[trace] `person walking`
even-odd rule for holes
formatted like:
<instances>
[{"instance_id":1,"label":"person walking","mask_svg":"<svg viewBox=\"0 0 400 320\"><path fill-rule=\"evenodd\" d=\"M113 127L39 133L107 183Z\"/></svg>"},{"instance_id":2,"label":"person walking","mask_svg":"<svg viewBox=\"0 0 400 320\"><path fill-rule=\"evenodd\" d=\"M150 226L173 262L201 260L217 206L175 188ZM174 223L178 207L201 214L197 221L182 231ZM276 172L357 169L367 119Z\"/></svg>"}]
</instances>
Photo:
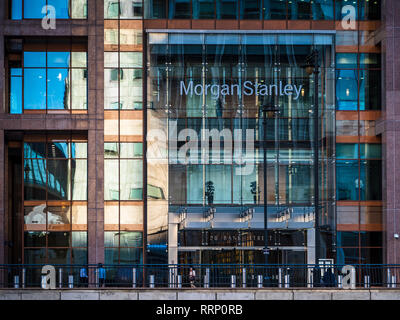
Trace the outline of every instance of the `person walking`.
<instances>
[{"instance_id":1,"label":"person walking","mask_svg":"<svg viewBox=\"0 0 400 320\"><path fill-rule=\"evenodd\" d=\"M195 284L196 273L194 269L191 267L190 266L189 275L189 279L191 287L191 288L195 288L196 287Z\"/></svg>"},{"instance_id":2,"label":"person walking","mask_svg":"<svg viewBox=\"0 0 400 320\"><path fill-rule=\"evenodd\" d=\"M106 274L105 270L102 264L100 262L98 265L98 271L99 285L100 287L104 287Z\"/></svg>"}]
</instances>

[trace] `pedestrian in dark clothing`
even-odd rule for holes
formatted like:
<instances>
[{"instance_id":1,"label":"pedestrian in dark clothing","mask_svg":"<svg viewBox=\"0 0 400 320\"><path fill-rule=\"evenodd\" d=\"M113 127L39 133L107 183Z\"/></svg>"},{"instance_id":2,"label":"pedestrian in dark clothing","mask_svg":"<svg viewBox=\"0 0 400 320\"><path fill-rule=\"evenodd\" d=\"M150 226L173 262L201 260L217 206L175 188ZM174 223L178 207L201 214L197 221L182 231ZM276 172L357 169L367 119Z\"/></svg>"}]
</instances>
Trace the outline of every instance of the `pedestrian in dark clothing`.
<instances>
[{"instance_id":1,"label":"pedestrian in dark clothing","mask_svg":"<svg viewBox=\"0 0 400 320\"><path fill-rule=\"evenodd\" d=\"M323 282L326 287L335 287L335 281L336 283L335 277L333 273L331 268L328 268L325 273L323 277Z\"/></svg>"},{"instance_id":2,"label":"pedestrian in dark clothing","mask_svg":"<svg viewBox=\"0 0 400 320\"><path fill-rule=\"evenodd\" d=\"M319 266L317 264L313 270L313 287L321 287L322 283L320 282L322 281L321 276L321 270Z\"/></svg>"}]
</instances>

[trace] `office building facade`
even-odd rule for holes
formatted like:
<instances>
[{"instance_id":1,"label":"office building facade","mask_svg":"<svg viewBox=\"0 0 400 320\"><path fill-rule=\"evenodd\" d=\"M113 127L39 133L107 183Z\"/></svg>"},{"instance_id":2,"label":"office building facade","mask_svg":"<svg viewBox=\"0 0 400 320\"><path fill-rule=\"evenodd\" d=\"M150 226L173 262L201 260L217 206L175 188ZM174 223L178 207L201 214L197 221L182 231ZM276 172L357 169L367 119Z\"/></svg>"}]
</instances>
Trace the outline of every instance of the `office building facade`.
<instances>
[{"instance_id":1,"label":"office building facade","mask_svg":"<svg viewBox=\"0 0 400 320\"><path fill-rule=\"evenodd\" d=\"M399 2L394 0L193 0L8 0L0 6L0 90L0 225L0 264L207 264L211 263L276 264L313 264L324 258L339 264L367 264L398 263L399 205L396 187L400 177L395 167L400 158L397 151L398 91L397 59Z\"/></svg>"}]
</instances>

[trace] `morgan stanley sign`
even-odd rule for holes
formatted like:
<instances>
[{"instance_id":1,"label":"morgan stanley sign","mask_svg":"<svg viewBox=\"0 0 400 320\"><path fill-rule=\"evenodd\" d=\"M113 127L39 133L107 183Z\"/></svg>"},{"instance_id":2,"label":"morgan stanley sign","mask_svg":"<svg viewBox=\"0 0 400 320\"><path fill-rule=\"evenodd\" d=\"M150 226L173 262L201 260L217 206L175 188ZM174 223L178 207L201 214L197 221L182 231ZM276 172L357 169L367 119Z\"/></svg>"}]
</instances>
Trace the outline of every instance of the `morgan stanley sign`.
<instances>
[{"instance_id":1,"label":"morgan stanley sign","mask_svg":"<svg viewBox=\"0 0 400 320\"><path fill-rule=\"evenodd\" d=\"M242 87L238 84L230 84L232 85L224 84L221 85L217 84L194 84L193 81L189 81L186 86L185 81L180 81L180 95L188 95L193 96L193 94L198 96L207 95L211 95L218 99L220 96L239 95L243 94L247 96L255 95L258 96L270 96L274 95L285 96L293 96L296 101L299 97L303 86L301 84L300 86L289 84L284 85L281 80L279 83L271 84L266 84L254 83L251 81L245 81Z\"/></svg>"}]
</instances>

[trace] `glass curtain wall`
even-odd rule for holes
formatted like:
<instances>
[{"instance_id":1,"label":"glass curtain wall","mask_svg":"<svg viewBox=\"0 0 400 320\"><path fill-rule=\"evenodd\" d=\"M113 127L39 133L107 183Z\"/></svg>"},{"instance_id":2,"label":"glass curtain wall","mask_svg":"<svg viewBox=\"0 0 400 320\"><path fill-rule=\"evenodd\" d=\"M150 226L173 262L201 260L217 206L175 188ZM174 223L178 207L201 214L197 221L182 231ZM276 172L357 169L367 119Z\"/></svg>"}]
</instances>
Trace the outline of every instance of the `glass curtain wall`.
<instances>
[{"instance_id":1,"label":"glass curtain wall","mask_svg":"<svg viewBox=\"0 0 400 320\"><path fill-rule=\"evenodd\" d=\"M148 102L148 133L155 134L158 139L149 139L158 153L148 153L148 163L157 160L163 173L155 183L169 199L169 208L159 211L148 209L149 221L157 216L160 228L167 228L168 212L181 213L190 208L193 212L192 219L197 215L198 228L208 218L203 216L203 211L215 207L217 216L227 223L219 228L234 230L239 227L239 213L253 207L259 223L254 220L246 227L262 230L264 194L263 178L265 169L267 174L267 200L269 207L268 219L272 224L284 221L282 212L290 208L295 208L288 220L307 219L313 210L314 203L313 124L313 113L312 104L314 92L313 78L306 73L303 67L312 48L319 48L321 55L321 71L318 91L321 98L319 135L320 139L320 193L321 221L332 233L334 220L333 200L334 192L332 187L334 176L332 170L334 115L332 54L333 44L331 35L215 34L150 33L149 37ZM263 139L266 127L267 165L263 163ZM267 113L264 127L262 109L271 106L279 110ZM160 146L168 137L168 153L164 152L166 145ZM180 218L187 221L191 219L183 213ZM149 164L148 175L152 174ZM194 223L189 229L197 228ZM149 237L153 230L148 229Z\"/></svg>"}]
</instances>

